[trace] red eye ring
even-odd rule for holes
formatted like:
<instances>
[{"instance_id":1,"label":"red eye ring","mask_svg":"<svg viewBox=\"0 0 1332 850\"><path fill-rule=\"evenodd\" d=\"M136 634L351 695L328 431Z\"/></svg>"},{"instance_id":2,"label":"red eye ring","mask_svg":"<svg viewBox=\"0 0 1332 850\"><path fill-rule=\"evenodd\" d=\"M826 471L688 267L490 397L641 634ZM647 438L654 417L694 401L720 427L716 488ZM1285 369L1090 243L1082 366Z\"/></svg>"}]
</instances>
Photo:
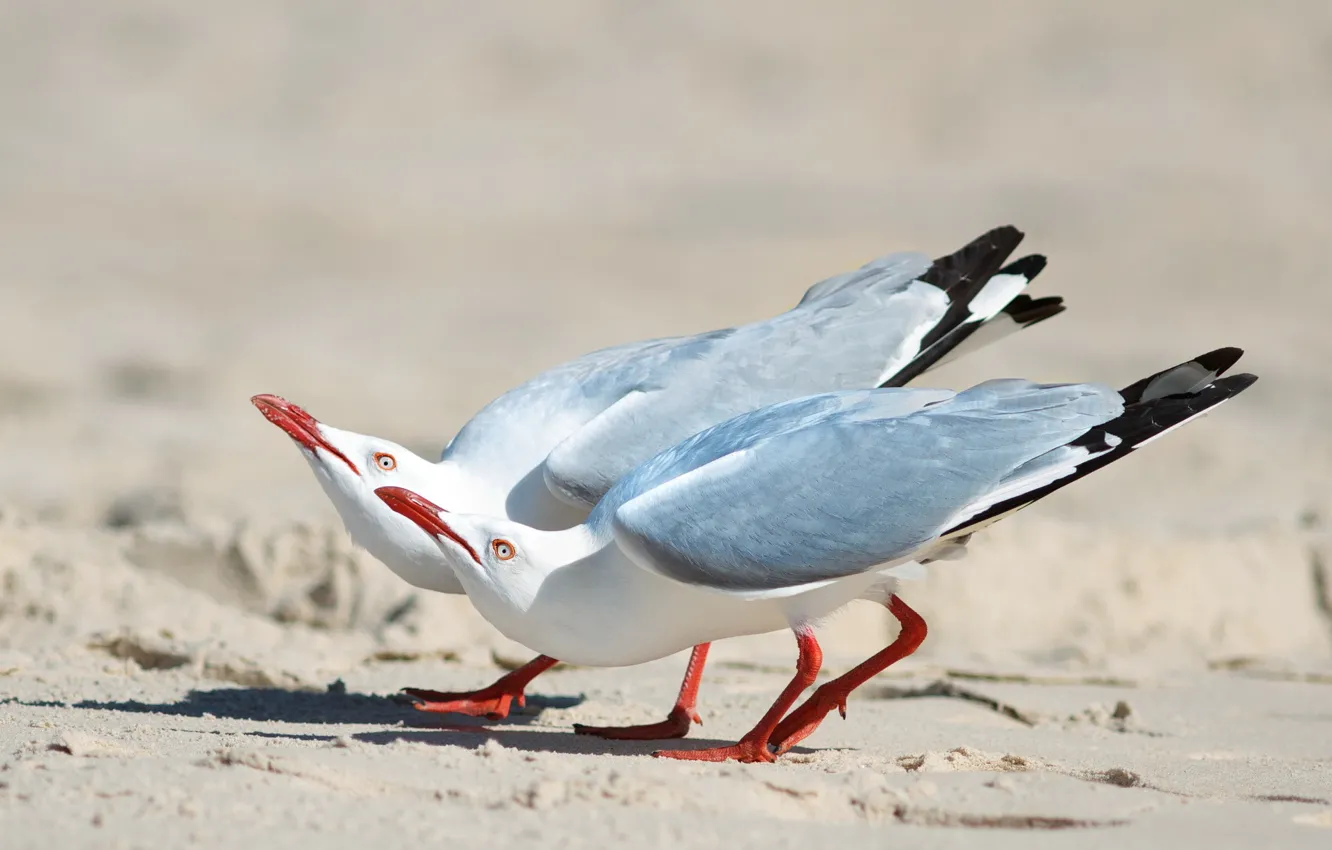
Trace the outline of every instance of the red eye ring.
<instances>
[{"instance_id":1,"label":"red eye ring","mask_svg":"<svg viewBox=\"0 0 1332 850\"><path fill-rule=\"evenodd\" d=\"M495 538L491 543L492 550L497 558L502 561L507 561L512 559L516 554L516 548L512 543L505 539L501 538Z\"/></svg>"},{"instance_id":2,"label":"red eye ring","mask_svg":"<svg viewBox=\"0 0 1332 850\"><path fill-rule=\"evenodd\" d=\"M375 452L373 458L375 465L383 471L391 471L396 469L397 463L393 455L385 452Z\"/></svg>"}]
</instances>

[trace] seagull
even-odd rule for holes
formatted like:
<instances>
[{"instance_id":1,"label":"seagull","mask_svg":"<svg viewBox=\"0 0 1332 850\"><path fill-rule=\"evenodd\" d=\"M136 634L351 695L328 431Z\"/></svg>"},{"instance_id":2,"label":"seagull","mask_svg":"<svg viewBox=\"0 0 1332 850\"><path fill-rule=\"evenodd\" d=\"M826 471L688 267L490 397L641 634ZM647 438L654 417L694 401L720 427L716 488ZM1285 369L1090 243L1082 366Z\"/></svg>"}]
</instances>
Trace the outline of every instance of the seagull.
<instances>
[{"instance_id":1,"label":"seagull","mask_svg":"<svg viewBox=\"0 0 1332 850\"><path fill-rule=\"evenodd\" d=\"M463 593L465 585L440 562L438 546L412 523L387 508L373 491L387 485L407 488L454 512L500 516L541 530L577 526L618 479L645 460L694 433L744 412L818 391L901 385L960 354L1063 312L1061 297L1032 298L1022 292L1045 265L1045 257L1030 255L1003 266L1024 235L1008 225L988 231L953 254L934 260L920 253L894 253L814 285L793 309L761 322L696 335L637 342L597 351L549 370L491 402L459 431L433 463L388 440L333 428L281 397L256 394L251 402L297 443L355 541L413 586L446 593ZM558 661L543 655L484 689L463 694L406 688L421 710L505 717L514 701L522 706L526 684ZM588 734L653 738L682 736L699 719L694 705L708 646L700 645L692 655L678 701L665 722L636 727L579 729Z\"/></svg>"},{"instance_id":2,"label":"seagull","mask_svg":"<svg viewBox=\"0 0 1332 850\"><path fill-rule=\"evenodd\" d=\"M1018 379L991 380L961 392L927 389L876 389L827 393L768 406L702 431L635 468L609 491L582 525L561 531L537 530L505 518L451 513L412 491L390 485L375 490L384 503L428 532L481 614L509 638L575 664L610 667L638 664L719 639L791 628L799 649L796 675L756 726L732 746L656 754L682 760L769 762L814 731L832 708L844 713L848 693L915 649L926 637L925 621L896 594L896 580L930 562L960 557L975 532L1159 438L1251 386L1254 375L1218 376L1239 360L1240 349L1218 349L1117 391L1099 384L1040 384ZM803 705L787 714L818 673L822 655L811 625L858 598L884 603L903 625L893 645L817 689Z\"/></svg>"}]
</instances>

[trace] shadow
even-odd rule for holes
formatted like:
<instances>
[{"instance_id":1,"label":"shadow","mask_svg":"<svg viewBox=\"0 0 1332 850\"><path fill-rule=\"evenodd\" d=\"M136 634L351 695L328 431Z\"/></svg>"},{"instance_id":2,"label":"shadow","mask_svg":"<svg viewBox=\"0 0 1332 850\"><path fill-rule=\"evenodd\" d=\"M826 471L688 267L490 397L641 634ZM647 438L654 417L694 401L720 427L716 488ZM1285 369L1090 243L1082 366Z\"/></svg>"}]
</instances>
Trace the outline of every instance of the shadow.
<instances>
[{"instance_id":1,"label":"shadow","mask_svg":"<svg viewBox=\"0 0 1332 850\"><path fill-rule=\"evenodd\" d=\"M647 756L658 750L693 750L729 745L735 741L699 738L646 741L621 741L576 734L567 727L548 726L539 731L524 727L546 708L569 708L583 703L583 696L528 696L527 706L504 720L419 712L411 709L411 699L396 694L389 696L348 693L336 683L323 693L264 688L225 688L191 691L180 701L168 703L86 700L71 704L49 701L0 700L0 704L9 703L40 707L143 713L199 718L220 718L279 723L383 725L396 728L356 733L344 737L374 745L387 745L402 741L474 749L490 739L514 750L579 755ZM255 730L244 732L247 736L281 740L334 741L342 735ZM790 754L810 754L817 750L795 746Z\"/></svg>"},{"instance_id":2,"label":"shadow","mask_svg":"<svg viewBox=\"0 0 1332 850\"><path fill-rule=\"evenodd\" d=\"M26 707L45 708L65 708L69 707L65 702L49 700L34 700L28 701L22 700L17 697L0 698L0 705L21 705Z\"/></svg>"},{"instance_id":3,"label":"shadow","mask_svg":"<svg viewBox=\"0 0 1332 850\"><path fill-rule=\"evenodd\" d=\"M509 725L528 723L544 709L573 707L584 701L582 696L528 696L526 708L515 710L507 719L495 721L458 715L434 714L413 710L411 698L396 694L390 696L348 693L339 681L323 692L292 691L275 688L224 688L190 691L179 702L151 703L136 701L102 701L86 700L71 704L44 702L22 703L38 707L53 707L155 714L201 718L208 717L260 721L311 724L359 724L404 725L422 728L439 728L457 720L467 722Z\"/></svg>"},{"instance_id":4,"label":"shadow","mask_svg":"<svg viewBox=\"0 0 1332 850\"><path fill-rule=\"evenodd\" d=\"M643 741L611 740L588 735L579 735L564 727L547 727L550 731L542 732L519 728L495 728L479 725L472 727L456 727L425 731L388 730L353 734L350 738L370 744L385 745L401 741L446 746L455 746L473 749L492 739L504 747L527 752L542 752L572 755L603 755L627 757L648 756L659 750L674 750L689 751L732 745L735 741L704 738L695 738ZM798 746L793 748L784 756L815 753L814 749Z\"/></svg>"},{"instance_id":5,"label":"shadow","mask_svg":"<svg viewBox=\"0 0 1332 850\"><path fill-rule=\"evenodd\" d=\"M337 740L340 736L332 734L267 732L263 731L253 730L243 733L246 737L279 740L297 740L311 742L331 743ZM189 730L177 730L181 731L191 731Z\"/></svg>"}]
</instances>

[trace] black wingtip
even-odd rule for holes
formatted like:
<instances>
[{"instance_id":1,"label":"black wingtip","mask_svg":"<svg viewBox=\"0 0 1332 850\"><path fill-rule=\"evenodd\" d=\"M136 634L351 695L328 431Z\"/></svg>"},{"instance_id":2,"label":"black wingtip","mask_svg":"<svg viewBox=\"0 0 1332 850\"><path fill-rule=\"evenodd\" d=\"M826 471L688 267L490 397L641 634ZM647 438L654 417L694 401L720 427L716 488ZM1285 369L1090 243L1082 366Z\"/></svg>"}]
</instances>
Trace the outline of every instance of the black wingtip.
<instances>
[{"instance_id":1,"label":"black wingtip","mask_svg":"<svg viewBox=\"0 0 1332 850\"><path fill-rule=\"evenodd\" d=\"M1005 313L1015 322L1024 327L1040 322L1066 311L1062 296L1050 296L1034 299L1024 294L1016 297L1006 305L1001 312Z\"/></svg>"},{"instance_id":2,"label":"black wingtip","mask_svg":"<svg viewBox=\"0 0 1332 850\"><path fill-rule=\"evenodd\" d=\"M1219 375L1231 368L1243 356L1244 351L1237 347L1223 347L1194 358L1193 361L1201 365L1208 370Z\"/></svg>"},{"instance_id":3,"label":"black wingtip","mask_svg":"<svg viewBox=\"0 0 1332 850\"><path fill-rule=\"evenodd\" d=\"M1172 395L1163 395L1126 405L1121 415L1086 432L1065 445L1087 450L1089 457L1076 465L1072 471L1046 483L993 504L942 533L940 537L950 536L960 531L974 530L1010 512L1027 506L1110 463L1116 461L1239 394L1257 381L1257 375L1242 373L1215 380L1197 391Z\"/></svg>"},{"instance_id":4,"label":"black wingtip","mask_svg":"<svg viewBox=\"0 0 1332 850\"><path fill-rule=\"evenodd\" d=\"M918 279L951 293L955 287L978 288L993 275L1024 238L1024 234L1011 224L991 229L951 254L935 259L931 268Z\"/></svg>"},{"instance_id":5,"label":"black wingtip","mask_svg":"<svg viewBox=\"0 0 1332 850\"><path fill-rule=\"evenodd\" d=\"M1025 235L1011 224L992 229L952 254L935 260L929 270L916 280L939 288L948 298L947 310L920 340L916 356L881 386L902 386L940 361L959 346L988 319L993 317L993 312L983 319L972 312L973 303L994 275L1006 270L1029 281L1045 266L1046 258L1038 254L1024 257L1004 267L1005 262ZM1023 328L1064 311L1059 299L1034 300L1024 295L1017 295L1001 310ZM1025 310L1031 310L1030 315L1019 315Z\"/></svg>"},{"instance_id":6,"label":"black wingtip","mask_svg":"<svg viewBox=\"0 0 1332 850\"><path fill-rule=\"evenodd\" d=\"M1025 233L1011 224L994 227L972 240L963 250L985 246L992 249L1007 246L1010 251L1015 248L1025 238Z\"/></svg>"},{"instance_id":7,"label":"black wingtip","mask_svg":"<svg viewBox=\"0 0 1332 850\"><path fill-rule=\"evenodd\" d=\"M1178 365L1139 380L1120 391L1126 404L1135 404L1143 401L1145 397L1159 397L1163 395L1178 392L1189 384L1180 385L1178 381L1182 378L1198 379L1202 376L1190 371L1189 367L1197 366L1211 374L1213 383L1243 356L1243 350L1236 347L1224 347L1202 354Z\"/></svg>"},{"instance_id":8,"label":"black wingtip","mask_svg":"<svg viewBox=\"0 0 1332 850\"><path fill-rule=\"evenodd\" d=\"M1241 373L1214 380L1206 386L1193 392L1159 396L1126 405L1124 414L1101 427L1104 431L1124 439L1127 449L1131 449L1233 397L1244 391L1258 380L1257 375Z\"/></svg>"},{"instance_id":9,"label":"black wingtip","mask_svg":"<svg viewBox=\"0 0 1332 850\"><path fill-rule=\"evenodd\" d=\"M1239 373L1219 380L1214 382L1214 386L1221 386L1227 388L1231 396L1238 394L1257 382L1258 376L1251 373Z\"/></svg>"},{"instance_id":10,"label":"black wingtip","mask_svg":"<svg viewBox=\"0 0 1332 850\"><path fill-rule=\"evenodd\" d=\"M1011 225L1002 225L994 228L981 237L983 239L988 239L996 244L1003 242L1012 241L1015 245L1023 239L1025 234L1016 227Z\"/></svg>"},{"instance_id":11,"label":"black wingtip","mask_svg":"<svg viewBox=\"0 0 1332 850\"><path fill-rule=\"evenodd\" d=\"M1045 267L1048 259L1042 255L1036 254L1023 257L999 269L996 275L1018 275L1024 277L1029 281L1036 277Z\"/></svg>"}]
</instances>

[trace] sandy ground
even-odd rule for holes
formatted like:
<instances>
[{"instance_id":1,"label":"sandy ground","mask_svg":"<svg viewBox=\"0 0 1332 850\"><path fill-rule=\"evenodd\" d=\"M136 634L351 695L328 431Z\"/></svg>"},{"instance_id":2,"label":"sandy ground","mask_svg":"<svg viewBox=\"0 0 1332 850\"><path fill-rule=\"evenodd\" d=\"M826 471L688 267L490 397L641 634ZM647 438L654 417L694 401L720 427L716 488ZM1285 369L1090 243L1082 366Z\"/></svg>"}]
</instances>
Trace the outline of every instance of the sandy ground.
<instances>
[{"instance_id":1,"label":"sandy ground","mask_svg":"<svg viewBox=\"0 0 1332 850\"><path fill-rule=\"evenodd\" d=\"M1093 845L1326 846L1332 827L1332 458L1326 247L1332 240L1332 5L1325 3L888 3L466 4L19 0L0 7L0 708L0 845L18 847L364 845L365 839L644 846L958 844L975 841ZM389 698L402 685L457 689L485 683L527 652L499 637L460 600L416 594L349 543L296 450L246 403L254 392L284 393L329 422L435 452L480 404L550 364L612 342L721 327L786 309L811 282L895 249L943 252L998 223L1015 222L1052 261L1036 291L1068 298L1067 315L935 376L953 387L1000 375L1123 383L1217 345L1242 345L1259 384L1225 409L987 532L968 557L904 591L932 626L927 645L776 766L689 766L648 759L651 747L573 737L570 724L652 720L672 702L682 658L625 670L559 669L538 680L526 712L500 724L421 716ZM754 721L790 673L791 639L778 634L718 645L702 693L705 722L687 745L734 739ZM892 636L881 611L854 608L824 629L833 674Z\"/></svg>"}]
</instances>

